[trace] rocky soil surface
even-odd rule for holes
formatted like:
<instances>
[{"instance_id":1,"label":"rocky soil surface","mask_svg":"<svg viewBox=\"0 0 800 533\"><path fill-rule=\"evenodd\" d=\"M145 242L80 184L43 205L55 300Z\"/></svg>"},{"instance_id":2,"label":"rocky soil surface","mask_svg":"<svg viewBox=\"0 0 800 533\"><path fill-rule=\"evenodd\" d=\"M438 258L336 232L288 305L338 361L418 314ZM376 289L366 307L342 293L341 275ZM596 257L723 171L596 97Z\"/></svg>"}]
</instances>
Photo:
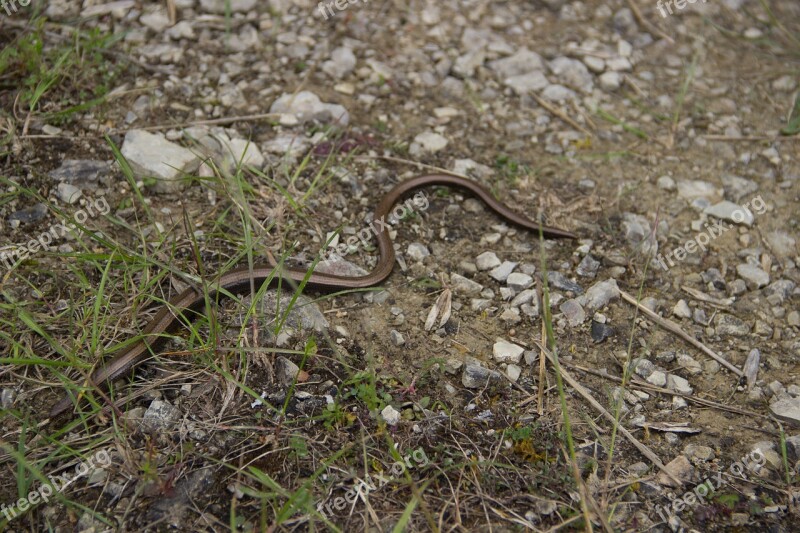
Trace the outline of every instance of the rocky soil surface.
<instances>
[{"instance_id":1,"label":"rocky soil surface","mask_svg":"<svg viewBox=\"0 0 800 533\"><path fill-rule=\"evenodd\" d=\"M800 492L800 252L797 245L800 198L800 4L792 0L715 0L668 4L636 0L415 1L197 0L87 2L36 2L0 19L4 55L0 56L0 321L0 389L2 393L0 501L7 530L342 530L548 530L555 527L637 531L797 529ZM292 264L348 276L365 274L378 262L373 240L358 239L382 195L403 178L446 171L480 182L519 213L577 233L579 239L546 241L500 220L474 197L448 188L425 189L390 222L398 256L393 275L377 290L293 296L294 286L222 303L110 393L125 406L100 413L110 395L98 395L66 429L40 425L67 386L80 385L105 351L136 336L161 303L191 284L213 283L214 273L261 261L268 250ZM108 455L49 501L27 497L53 475L74 470L100 450ZM37 41L69 58L39 71L29 65ZM543 322L550 322L563 381L547 355Z\"/></svg>"}]
</instances>

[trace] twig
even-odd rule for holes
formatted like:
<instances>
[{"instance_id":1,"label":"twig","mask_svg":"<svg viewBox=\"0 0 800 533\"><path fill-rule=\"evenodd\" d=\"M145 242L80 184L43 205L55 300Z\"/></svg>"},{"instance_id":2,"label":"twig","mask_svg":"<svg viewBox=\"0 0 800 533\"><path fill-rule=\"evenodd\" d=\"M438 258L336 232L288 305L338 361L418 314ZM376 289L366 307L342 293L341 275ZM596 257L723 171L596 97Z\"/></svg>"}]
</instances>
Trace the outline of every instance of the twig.
<instances>
[{"instance_id":1,"label":"twig","mask_svg":"<svg viewBox=\"0 0 800 533\"><path fill-rule=\"evenodd\" d=\"M355 160L370 159L378 159L412 165L430 170L468 179L471 177L439 167L411 160L390 156L374 155L376 156L364 155L354 157Z\"/></svg>"},{"instance_id":2,"label":"twig","mask_svg":"<svg viewBox=\"0 0 800 533\"><path fill-rule=\"evenodd\" d=\"M536 100L539 105L549 112L583 133L588 137L592 137L594 135L588 130L579 124L570 117L548 103L535 93L531 92L530 95Z\"/></svg>"},{"instance_id":3,"label":"twig","mask_svg":"<svg viewBox=\"0 0 800 533\"><path fill-rule=\"evenodd\" d=\"M707 140L722 141L765 141L776 142L786 140L800 140L800 135L774 137L754 135L750 136L733 136L727 135L707 134L702 136Z\"/></svg>"},{"instance_id":4,"label":"twig","mask_svg":"<svg viewBox=\"0 0 800 533\"><path fill-rule=\"evenodd\" d=\"M537 409L540 416L543 414L543 398L546 373L545 356L544 352L540 349L539 374L539 385ZM546 341L546 327L544 321L542 321L542 347Z\"/></svg>"},{"instance_id":5,"label":"twig","mask_svg":"<svg viewBox=\"0 0 800 533\"><path fill-rule=\"evenodd\" d=\"M637 439L625 428L621 424L618 427L620 433L624 436L648 459L663 472L680 486L684 484L674 476L666 467L655 453ZM582 396L600 413L607 419L613 423L616 423L615 417L609 412L592 396L590 392L579 383L565 368L561 367L560 372L565 381L577 391ZM552 354L537 340L533 340L545 354L552 364L554 364Z\"/></svg>"},{"instance_id":6,"label":"twig","mask_svg":"<svg viewBox=\"0 0 800 533\"><path fill-rule=\"evenodd\" d=\"M734 302L735 298L718 299L700 291L684 285L680 288L698 301L702 301L708 303L713 306L724 309L728 309Z\"/></svg>"},{"instance_id":7,"label":"twig","mask_svg":"<svg viewBox=\"0 0 800 533\"><path fill-rule=\"evenodd\" d=\"M646 20L644 18L641 12L638 7L633 0L626 0L629 6L637 21L642 25L646 27L651 31L657 34L666 40L671 44L674 45L675 41L669 36L658 28L653 24Z\"/></svg>"},{"instance_id":8,"label":"twig","mask_svg":"<svg viewBox=\"0 0 800 533\"><path fill-rule=\"evenodd\" d=\"M652 320L664 328L674 333L706 354L733 372L740 377L744 375L742 371L702 343L682 330L677 324L668 319L661 317L646 307L638 303L631 295L620 289L620 293L623 299L636 306L646 315Z\"/></svg>"},{"instance_id":9,"label":"twig","mask_svg":"<svg viewBox=\"0 0 800 533\"><path fill-rule=\"evenodd\" d=\"M681 397L692 403L744 416L767 419L769 417L763 414L731 406L688 394L634 380L627 382L627 385L643 391ZM593 369L577 365L561 362L562 366L566 366L572 369L590 374L619 383L623 382L621 378Z\"/></svg>"},{"instance_id":10,"label":"twig","mask_svg":"<svg viewBox=\"0 0 800 533\"><path fill-rule=\"evenodd\" d=\"M83 140L92 139L99 140L103 137L95 136L82 136L78 137L74 134L68 135L54 135L35 134L31 135L20 136L20 138L29 139L69 139L74 140L78 139Z\"/></svg>"},{"instance_id":11,"label":"twig","mask_svg":"<svg viewBox=\"0 0 800 533\"><path fill-rule=\"evenodd\" d=\"M228 124L241 121L253 121L279 117L279 114L269 113L264 114L260 114L224 117L216 119L211 119L192 122L181 124L164 124L144 127L140 127L125 129L119 129L111 130L111 133L124 133L132 129L153 131L155 130L174 129L172 128L181 129L196 126L211 125Z\"/></svg>"},{"instance_id":12,"label":"twig","mask_svg":"<svg viewBox=\"0 0 800 533\"><path fill-rule=\"evenodd\" d=\"M642 98L647 98L647 96L641 88L634 82L630 76L625 75L623 78L626 83L631 86L636 93Z\"/></svg>"}]
</instances>

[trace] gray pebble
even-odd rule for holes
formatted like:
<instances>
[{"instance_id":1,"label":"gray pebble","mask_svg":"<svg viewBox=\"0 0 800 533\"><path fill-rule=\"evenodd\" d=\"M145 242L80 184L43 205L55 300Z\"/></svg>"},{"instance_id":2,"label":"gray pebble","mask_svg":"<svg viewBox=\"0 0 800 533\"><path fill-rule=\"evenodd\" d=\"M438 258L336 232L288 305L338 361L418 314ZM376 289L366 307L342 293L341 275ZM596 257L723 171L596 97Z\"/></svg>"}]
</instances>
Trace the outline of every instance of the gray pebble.
<instances>
[{"instance_id":1,"label":"gray pebble","mask_svg":"<svg viewBox=\"0 0 800 533\"><path fill-rule=\"evenodd\" d=\"M506 281L508 286L512 289L518 292L528 288L533 285L533 278L527 274L517 273L513 273L508 276Z\"/></svg>"},{"instance_id":2,"label":"gray pebble","mask_svg":"<svg viewBox=\"0 0 800 533\"><path fill-rule=\"evenodd\" d=\"M488 251L481 254L476 258L475 263L477 269L482 271L487 270L493 269L501 265L501 262L494 252Z\"/></svg>"},{"instance_id":3,"label":"gray pebble","mask_svg":"<svg viewBox=\"0 0 800 533\"><path fill-rule=\"evenodd\" d=\"M757 266L747 263L737 265L736 269L737 273L742 279L744 279L748 287L752 290L758 289L767 286L771 280L769 274Z\"/></svg>"},{"instance_id":4,"label":"gray pebble","mask_svg":"<svg viewBox=\"0 0 800 533\"><path fill-rule=\"evenodd\" d=\"M430 252L427 247L423 244L418 242L410 243L407 249L407 254L411 259L419 262L423 261L426 257L430 256Z\"/></svg>"},{"instance_id":5,"label":"gray pebble","mask_svg":"<svg viewBox=\"0 0 800 533\"><path fill-rule=\"evenodd\" d=\"M586 254L576 269L576 273L581 277L594 278L600 266L600 262L596 260L590 255Z\"/></svg>"},{"instance_id":6,"label":"gray pebble","mask_svg":"<svg viewBox=\"0 0 800 533\"><path fill-rule=\"evenodd\" d=\"M582 306L573 298L562 303L559 308L567 319L571 327L575 327L583 323L586 318L586 314Z\"/></svg>"},{"instance_id":7,"label":"gray pebble","mask_svg":"<svg viewBox=\"0 0 800 533\"><path fill-rule=\"evenodd\" d=\"M491 277L499 282L505 282L509 276L516 267L518 263L508 261L504 261L503 263L492 270L488 273Z\"/></svg>"},{"instance_id":8,"label":"gray pebble","mask_svg":"<svg viewBox=\"0 0 800 533\"><path fill-rule=\"evenodd\" d=\"M483 290L483 286L480 284L456 273L451 273L450 280L453 287L454 291L470 295L471 294L478 294Z\"/></svg>"},{"instance_id":9,"label":"gray pebble","mask_svg":"<svg viewBox=\"0 0 800 533\"><path fill-rule=\"evenodd\" d=\"M489 369L477 363L472 362L465 365L462 377L462 385L467 388L474 388L474 389L486 387L491 382L499 382L503 380L502 376L497 372Z\"/></svg>"}]
</instances>

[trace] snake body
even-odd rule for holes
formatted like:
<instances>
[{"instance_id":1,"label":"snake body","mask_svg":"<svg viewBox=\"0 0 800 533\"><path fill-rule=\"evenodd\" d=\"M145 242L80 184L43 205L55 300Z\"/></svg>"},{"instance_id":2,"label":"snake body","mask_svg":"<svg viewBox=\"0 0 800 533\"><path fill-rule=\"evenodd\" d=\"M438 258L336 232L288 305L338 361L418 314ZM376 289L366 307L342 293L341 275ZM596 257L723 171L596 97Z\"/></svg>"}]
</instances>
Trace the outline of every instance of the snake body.
<instances>
[{"instance_id":1,"label":"snake body","mask_svg":"<svg viewBox=\"0 0 800 533\"><path fill-rule=\"evenodd\" d=\"M276 264L239 268L222 274L206 294L191 286L168 301L146 325L142 332L142 338L94 372L89 380L90 385L106 387L111 382L130 373L135 366L150 358L168 337L164 334L175 332L181 325L180 315L187 317L186 311L200 312L208 298L212 301L226 293L241 294L261 288L266 281L276 285L281 279L300 282L307 277L307 270L282 266L275 275ZM372 225L377 239L380 258L374 270L363 276L352 277L313 272L307 280L307 287L318 290L365 288L380 284L391 274L395 261L395 254L388 230L383 223L395 204L415 190L430 186L449 186L469 191L482 200L491 210L510 223L534 232L541 230L545 238L577 238L573 233L561 229L543 226L514 211L497 201L489 191L477 183L464 178L443 174L421 175L399 183L383 197L374 212ZM49 416L51 420L65 413L77 402L69 393L51 409Z\"/></svg>"}]
</instances>

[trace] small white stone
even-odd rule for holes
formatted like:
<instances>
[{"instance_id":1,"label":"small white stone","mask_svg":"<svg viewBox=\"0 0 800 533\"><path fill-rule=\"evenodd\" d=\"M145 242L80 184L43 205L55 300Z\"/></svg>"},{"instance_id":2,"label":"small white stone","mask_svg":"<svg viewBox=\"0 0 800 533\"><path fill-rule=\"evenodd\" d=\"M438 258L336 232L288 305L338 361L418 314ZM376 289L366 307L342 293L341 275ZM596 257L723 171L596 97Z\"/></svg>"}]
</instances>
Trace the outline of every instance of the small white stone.
<instances>
[{"instance_id":1,"label":"small white stone","mask_svg":"<svg viewBox=\"0 0 800 533\"><path fill-rule=\"evenodd\" d=\"M656 370L651 373L646 379L647 382L653 385L660 387L664 387L667 382L667 377L666 373L662 371Z\"/></svg>"},{"instance_id":2,"label":"small white stone","mask_svg":"<svg viewBox=\"0 0 800 533\"><path fill-rule=\"evenodd\" d=\"M296 126L301 121L294 115L285 113L280 115L279 120L280 125L288 127Z\"/></svg>"},{"instance_id":3,"label":"small white stone","mask_svg":"<svg viewBox=\"0 0 800 533\"><path fill-rule=\"evenodd\" d=\"M680 318L690 318L692 315L691 311L688 305L685 300L682 299L677 302L672 311L674 315Z\"/></svg>"},{"instance_id":4,"label":"small white stone","mask_svg":"<svg viewBox=\"0 0 800 533\"><path fill-rule=\"evenodd\" d=\"M438 118L451 118L460 115L460 110L450 107L439 107L434 109L434 115Z\"/></svg>"},{"instance_id":5,"label":"small white stone","mask_svg":"<svg viewBox=\"0 0 800 533\"><path fill-rule=\"evenodd\" d=\"M437 153L445 148L448 144L448 139L438 133L430 132L424 132L419 134L415 137L410 149L410 153L415 156Z\"/></svg>"},{"instance_id":6,"label":"small white stone","mask_svg":"<svg viewBox=\"0 0 800 533\"><path fill-rule=\"evenodd\" d=\"M533 283L533 279L530 275L515 272L509 275L506 281L507 285L512 289L516 291L520 291L529 288Z\"/></svg>"},{"instance_id":7,"label":"small white stone","mask_svg":"<svg viewBox=\"0 0 800 533\"><path fill-rule=\"evenodd\" d=\"M161 9L154 12L142 15L139 20L141 24L151 29L158 34L162 32L171 25L169 17Z\"/></svg>"},{"instance_id":8,"label":"small white stone","mask_svg":"<svg viewBox=\"0 0 800 533\"><path fill-rule=\"evenodd\" d=\"M505 282L516 267L518 263L508 261L504 261L504 262L492 270L489 274L492 278L500 282Z\"/></svg>"},{"instance_id":9,"label":"small white stone","mask_svg":"<svg viewBox=\"0 0 800 533\"><path fill-rule=\"evenodd\" d=\"M420 262L424 260L426 257L430 256L430 252L427 247L423 243L415 242L408 245L407 254L412 260Z\"/></svg>"},{"instance_id":10,"label":"small white stone","mask_svg":"<svg viewBox=\"0 0 800 533\"><path fill-rule=\"evenodd\" d=\"M752 290L758 289L764 287L769 284L770 280L769 274L758 266L747 263L744 263L736 266L737 274L743 279L744 279L748 287Z\"/></svg>"},{"instance_id":11,"label":"small white stone","mask_svg":"<svg viewBox=\"0 0 800 533\"><path fill-rule=\"evenodd\" d=\"M610 71L602 74L599 78L599 83L602 89L609 91L614 91L620 88L622 80L622 76L618 72Z\"/></svg>"},{"instance_id":12,"label":"small white stone","mask_svg":"<svg viewBox=\"0 0 800 533\"><path fill-rule=\"evenodd\" d=\"M509 364L506 369L506 374L512 381L516 382L519 378L523 369L519 366L514 364Z\"/></svg>"},{"instance_id":13,"label":"small white stone","mask_svg":"<svg viewBox=\"0 0 800 533\"><path fill-rule=\"evenodd\" d=\"M521 360L524 348L513 343L497 338L493 348L493 354L495 359L499 362L504 362L517 363Z\"/></svg>"},{"instance_id":14,"label":"small white stone","mask_svg":"<svg viewBox=\"0 0 800 533\"><path fill-rule=\"evenodd\" d=\"M400 421L401 417L401 413L391 406L392 405L387 405L381 412L382 417L389 426L394 426Z\"/></svg>"},{"instance_id":15,"label":"small white stone","mask_svg":"<svg viewBox=\"0 0 800 533\"><path fill-rule=\"evenodd\" d=\"M756 39L761 38L763 34L761 30L757 28L753 27L752 27L745 30L744 35L746 38L751 39Z\"/></svg>"},{"instance_id":16,"label":"small white stone","mask_svg":"<svg viewBox=\"0 0 800 533\"><path fill-rule=\"evenodd\" d=\"M405 344L405 339L403 335L399 332L395 330L391 330L390 335L392 341L395 346L401 346Z\"/></svg>"},{"instance_id":17,"label":"small white stone","mask_svg":"<svg viewBox=\"0 0 800 533\"><path fill-rule=\"evenodd\" d=\"M226 146L225 153L225 159L235 166L239 165L260 168L264 165L265 159L257 145L253 142L243 139L234 139L224 143Z\"/></svg>"},{"instance_id":18,"label":"small white stone","mask_svg":"<svg viewBox=\"0 0 800 533\"><path fill-rule=\"evenodd\" d=\"M615 71L628 71L632 70L632 66L630 61L626 58L622 57L619 57L606 60L606 65L608 70Z\"/></svg>"},{"instance_id":19,"label":"small white stone","mask_svg":"<svg viewBox=\"0 0 800 533\"><path fill-rule=\"evenodd\" d=\"M657 185L660 189L670 191L675 190L676 186L674 179L669 176L666 175L659 177L657 181Z\"/></svg>"},{"instance_id":20,"label":"small white stone","mask_svg":"<svg viewBox=\"0 0 800 533\"><path fill-rule=\"evenodd\" d=\"M476 261L476 265L479 270L487 270L492 269L501 265L501 262L494 252L488 251L477 256Z\"/></svg>"},{"instance_id":21,"label":"small white stone","mask_svg":"<svg viewBox=\"0 0 800 533\"><path fill-rule=\"evenodd\" d=\"M591 71L597 73L602 73L605 69L605 61L601 58L593 56L587 56L583 58L583 62L587 67Z\"/></svg>"},{"instance_id":22,"label":"small white stone","mask_svg":"<svg viewBox=\"0 0 800 533\"><path fill-rule=\"evenodd\" d=\"M57 187L57 195L60 200L68 204L73 204L78 201L82 194L81 190L77 187L71 184L67 183L59 183Z\"/></svg>"},{"instance_id":23,"label":"small white stone","mask_svg":"<svg viewBox=\"0 0 800 533\"><path fill-rule=\"evenodd\" d=\"M356 88L352 83L346 82L342 82L344 83L339 83L334 86L334 90L339 93L348 95L352 95L356 92Z\"/></svg>"},{"instance_id":24,"label":"small white stone","mask_svg":"<svg viewBox=\"0 0 800 533\"><path fill-rule=\"evenodd\" d=\"M754 221L754 215L750 210L730 201L721 201L704 209L704 213L724 220L739 224L743 224L750 227Z\"/></svg>"},{"instance_id":25,"label":"small white stone","mask_svg":"<svg viewBox=\"0 0 800 533\"><path fill-rule=\"evenodd\" d=\"M691 394L693 390L689 383L686 379L679 376L672 374L668 374L668 388L674 390L683 394Z\"/></svg>"},{"instance_id":26,"label":"small white stone","mask_svg":"<svg viewBox=\"0 0 800 533\"><path fill-rule=\"evenodd\" d=\"M477 295L483 290L483 286L480 284L456 273L450 275L450 280L453 286L454 291L460 293L471 295Z\"/></svg>"},{"instance_id":27,"label":"small white stone","mask_svg":"<svg viewBox=\"0 0 800 533\"><path fill-rule=\"evenodd\" d=\"M59 135L61 134L63 130L62 129L51 125L47 124L42 127L42 132L46 135Z\"/></svg>"}]
</instances>

